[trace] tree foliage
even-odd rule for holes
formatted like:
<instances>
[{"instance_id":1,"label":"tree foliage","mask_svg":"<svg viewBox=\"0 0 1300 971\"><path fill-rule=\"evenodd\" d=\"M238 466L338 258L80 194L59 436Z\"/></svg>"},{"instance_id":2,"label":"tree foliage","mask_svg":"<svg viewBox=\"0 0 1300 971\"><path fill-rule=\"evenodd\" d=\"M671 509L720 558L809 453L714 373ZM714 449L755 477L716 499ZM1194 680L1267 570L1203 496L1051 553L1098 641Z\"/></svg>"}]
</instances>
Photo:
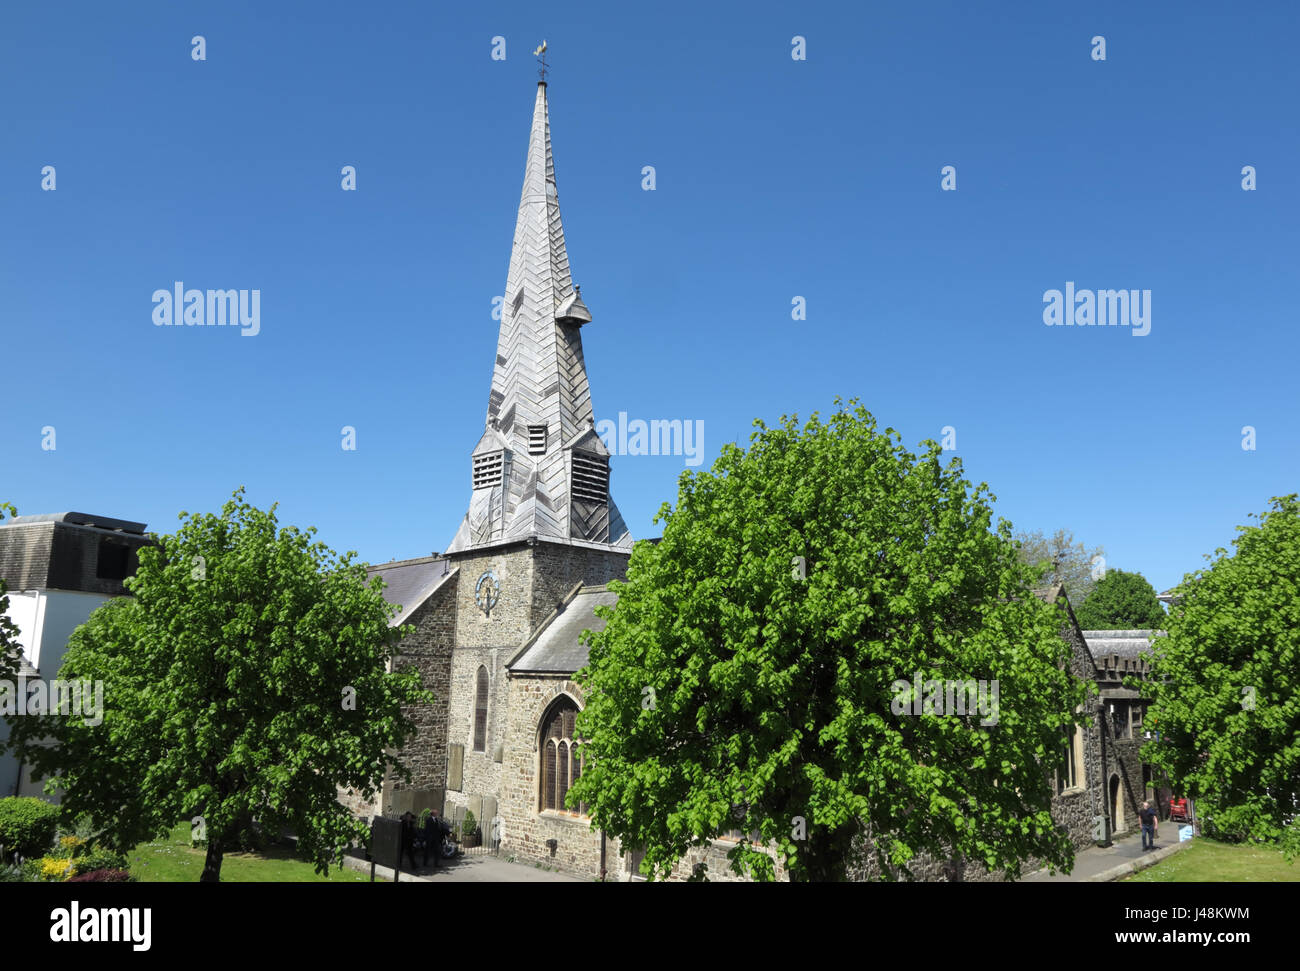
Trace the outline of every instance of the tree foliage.
<instances>
[{"instance_id":1,"label":"tree foliage","mask_svg":"<svg viewBox=\"0 0 1300 971\"><path fill-rule=\"evenodd\" d=\"M195 835L207 838L207 862L201 880L218 880L222 856L254 822L272 836L285 827L297 834L300 850L321 869L341 861L343 850L367 831L337 800L338 785L371 795L382 783L388 757L415 729L402 707L430 700L415 670L388 671L394 641L379 579L368 583L364 566L311 540L315 529L278 528L274 507L265 512L243 502L241 488L218 514L183 514L179 531L140 551L138 573L126 583L134 596L101 605L70 639L60 677L104 682L103 724L74 715L13 719L13 732L23 756L43 776L57 772L65 810L72 816L89 815L106 843L119 851L168 832L181 819L201 818ZM52 749L38 743L47 734L58 743ZM409 773L394 759L396 774L409 779Z\"/></svg>"},{"instance_id":2,"label":"tree foliage","mask_svg":"<svg viewBox=\"0 0 1300 971\"><path fill-rule=\"evenodd\" d=\"M1221 548L1215 551L1208 568L1185 577L1167 621L1168 636L1156 641L1152 675L1144 690L1152 700L1148 719L1160 736L1144 749L1144 757L1165 769L1186 794L1198 800L1199 816L1211 819L1215 831L1231 838L1273 841L1282 836L1288 819L1293 819L1285 845L1293 856L1300 846L1300 718L1300 502L1295 495L1271 499L1271 509L1260 515L1258 525L1239 526L1232 556Z\"/></svg>"},{"instance_id":3,"label":"tree foliage","mask_svg":"<svg viewBox=\"0 0 1300 971\"><path fill-rule=\"evenodd\" d=\"M18 629L8 615L9 605L5 580L0 576L0 681L13 681L19 668ZM16 509L8 503L0 502L0 522L4 519L6 511L10 517L17 515ZM5 742L0 739L0 754L5 751Z\"/></svg>"},{"instance_id":4,"label":"tree foliage","mask_svg":"<svg viewBox=\"0 0 1300 971\"><path fill-rule=\"evenodd\" d=\"M644 872L662 878L686 852L732 829L760 834L759 847L741 840L728 855L733 869L766 880L774 875L773 860L760 847L775 847L795 880L842 880L867 828L881 873L906 875L916 854L961 855L1014 874L1029 855L1066 867L1073 852L1052 819L1046 774L1063 752L1062 734L1085 690L1069 673L1062 615L1029 593L1037 576L1019 561L1007 522L992 526L991 494L963 480L958 459L943 467L941 446L929 441L919 457L908 452L862 408L850 405L823 423L815 413L801 429L793 417L770 429L759 421L748 451L727 445L711 472L682 474L676 510L664 504L662 542L637 544L605 629L590 636L589 666L577 675L587 695L578 722L585 768L568 796L570 807L585 801L595 825L645 853ZM1000 709L990 726L974 715L894 714L898 683L918 680L999 681Z\"/></svg>"},{"instance_id":5,"label":"tree foliage","mask_svg":"<svg viewBox=\"0 0 1300 971\"><path fill-rule=\"evenodd\" d=\"M1166 615L1151 584L1139 573L1110 569L1097 583L1088 599L1076 612L1076 619L1083 630L1127 630L1162 629L1166 622Z\"/></svg>"},{"instance_id":6,"label":"tree foliage","mask_svg":"<svg viewBox=\"0 0 1300 971\"><path fill-rule=\"evenodd\" d=\"M1088 598L1104 568L1104 549L1100 546L1089 549L1081 542L1076 542L1070 529L1059 528L1048 538L1041 530L1017 532L1015 538L1020 547L1021 560L1039 571L1038 582L1040 586L1064 585L1068 597L1076 609Z\"/></svg>"}]
</instances>

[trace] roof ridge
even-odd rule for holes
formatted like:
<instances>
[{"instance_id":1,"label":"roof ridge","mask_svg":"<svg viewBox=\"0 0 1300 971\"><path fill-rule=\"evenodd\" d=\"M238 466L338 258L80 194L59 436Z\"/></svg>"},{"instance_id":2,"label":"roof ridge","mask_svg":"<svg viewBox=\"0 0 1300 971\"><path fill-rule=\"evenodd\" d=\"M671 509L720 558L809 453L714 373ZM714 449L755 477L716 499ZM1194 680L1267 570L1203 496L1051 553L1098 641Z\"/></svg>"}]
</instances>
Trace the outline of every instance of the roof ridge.
<instances>
[{"instance_id":1,"label":"roof ridge","mask_svg":"<svg viewBox=\"0 0 1300 971\"><path fill-rule=\"evenodd\" d=\"M401 560L393 560L381 563L371 563L367 564L367 572L372 572L382 568L411 565L422 563L435 562L447 559L447 557L441 554L436 554L431 556L412 558Z\"/></svg>"}]
</instances>

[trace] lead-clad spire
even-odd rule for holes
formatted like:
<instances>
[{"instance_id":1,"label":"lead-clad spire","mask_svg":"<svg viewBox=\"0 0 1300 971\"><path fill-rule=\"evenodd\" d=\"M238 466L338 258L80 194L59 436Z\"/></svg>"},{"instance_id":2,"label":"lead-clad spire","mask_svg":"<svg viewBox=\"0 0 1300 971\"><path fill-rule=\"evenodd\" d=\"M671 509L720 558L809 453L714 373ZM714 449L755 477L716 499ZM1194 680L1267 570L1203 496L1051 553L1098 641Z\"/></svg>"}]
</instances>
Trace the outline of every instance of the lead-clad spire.
<instances>
[{"instance_id":1,"label":"lead-clad spire","mask_svg":"<svg viewBox=\"0 0 1300 971\"><path fill-rule=\"evenodd\" d=\"M447 552L533 536L629 548L632 540L608 492L609 454L593 428L593 414L579 328L593 319L571 277L559 207L551 146L545 81L538 85L501 321L485 431L472 455L473 494L470 509Z\"/></svg>"}]
</instances>

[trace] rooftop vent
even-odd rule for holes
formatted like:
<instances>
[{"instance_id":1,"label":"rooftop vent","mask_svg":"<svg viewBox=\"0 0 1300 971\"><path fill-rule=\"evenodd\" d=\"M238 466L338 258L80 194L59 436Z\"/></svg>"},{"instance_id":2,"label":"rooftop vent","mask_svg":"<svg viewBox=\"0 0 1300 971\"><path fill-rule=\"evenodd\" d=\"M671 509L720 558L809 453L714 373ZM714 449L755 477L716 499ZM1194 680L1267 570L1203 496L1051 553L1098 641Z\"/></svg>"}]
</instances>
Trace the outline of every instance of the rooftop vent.
<instances>
[{"instance_id":1,"label":"rooftop vent","mask_svg":"<svg viewBox=\"0 0 1300 971\"><path fill-rule=\"evenodd\" d=\"M608 500L609 470L607 457L575 451L572 454L572 496L574 500L597 504L606 504Z\"/></svg>"},{"instance_id":2,"label":"rooftop vent","mask_svg":"<svg viewBox=\"0 0 1300 971\"><path fill-rule=\"evenodd\" d=\"M472 473L474 490L501 485L503 476L504 454L501 450L481 455L476 455L472 457L473 469Z\"/></svg>"}]
</instances>

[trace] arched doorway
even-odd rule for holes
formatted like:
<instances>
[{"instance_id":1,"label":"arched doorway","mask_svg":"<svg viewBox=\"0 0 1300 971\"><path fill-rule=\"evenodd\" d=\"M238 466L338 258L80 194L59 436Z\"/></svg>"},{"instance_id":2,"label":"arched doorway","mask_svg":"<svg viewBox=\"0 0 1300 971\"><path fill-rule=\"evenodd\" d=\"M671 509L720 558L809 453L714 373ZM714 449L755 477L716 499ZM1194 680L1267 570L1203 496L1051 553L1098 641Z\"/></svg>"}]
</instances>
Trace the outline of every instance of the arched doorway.
<instances>
[{"instance_id":1,"label":"arched doorway","mask_svg":"<svg viewBox=\"0 0 1300 971\"><path fill-rule=\"evenodd\" d=\"M1112 775L1109 788L1110 793L1111 827L1113 833L1121 833L1127 829L1123 811L1123 797L1120 779L1118 775Z\"/></svg>"}]
</instances>

